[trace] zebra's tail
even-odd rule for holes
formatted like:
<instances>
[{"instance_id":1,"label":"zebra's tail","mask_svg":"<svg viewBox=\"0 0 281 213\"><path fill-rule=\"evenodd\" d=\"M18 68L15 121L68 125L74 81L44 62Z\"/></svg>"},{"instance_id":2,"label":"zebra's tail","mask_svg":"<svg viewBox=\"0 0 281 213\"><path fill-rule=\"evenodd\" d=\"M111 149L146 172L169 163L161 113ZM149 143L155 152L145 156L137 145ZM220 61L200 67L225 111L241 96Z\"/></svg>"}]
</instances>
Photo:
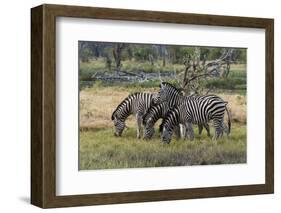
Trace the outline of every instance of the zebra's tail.
<instances>
[{"instance_id":1,"label":"zebra's tail","mask_svg":"<svg viewBox=\"0 0 281 213\"><path fill-rule=\"evenodd\" d=\"M228 117L228 130L227 135L229 135L231 131L231 114L227 106L226 105L226 110Z\"/></svg>"}]
</instances>

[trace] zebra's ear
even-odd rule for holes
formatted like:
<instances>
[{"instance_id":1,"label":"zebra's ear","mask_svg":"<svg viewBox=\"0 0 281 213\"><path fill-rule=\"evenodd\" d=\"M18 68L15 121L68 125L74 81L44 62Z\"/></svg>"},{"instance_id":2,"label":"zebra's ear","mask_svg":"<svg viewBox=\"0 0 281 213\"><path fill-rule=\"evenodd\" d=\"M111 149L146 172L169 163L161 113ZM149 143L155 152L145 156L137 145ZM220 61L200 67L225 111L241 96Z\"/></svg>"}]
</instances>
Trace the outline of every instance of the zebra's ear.
<instances>
[{"instance_id":1,"label":"zebra's ear","mask_svg":"<svg viewBox=\"0 0 281 213\"><path fill-rule=\"evenodd\" d=\"M182 95L184 95L184 91L181 87L179 90Z\"/></svg>"}]
</instances>

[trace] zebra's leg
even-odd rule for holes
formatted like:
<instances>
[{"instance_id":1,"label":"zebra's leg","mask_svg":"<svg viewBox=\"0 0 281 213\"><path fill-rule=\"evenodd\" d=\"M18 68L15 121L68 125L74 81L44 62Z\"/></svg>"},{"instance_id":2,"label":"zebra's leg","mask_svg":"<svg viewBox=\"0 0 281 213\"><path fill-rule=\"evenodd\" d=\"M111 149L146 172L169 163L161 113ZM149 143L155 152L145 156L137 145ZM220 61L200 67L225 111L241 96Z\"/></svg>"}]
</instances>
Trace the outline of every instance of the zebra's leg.
<instances>
[{"instance_id":1,"label":"zebra's leg","mask_svg":"<svg viewBox=\"0 0 281 213\"><path fill-rule=\"evenodd\" d=\"M198 128L199 132L198 132L200 136L202 134L203 126L202 124L198 124Z\"/></svg>"},{"instance_id":2,"label":"zebra's leg","mask_svg":"<svg viewBox=\"0 0 281 213\"><path fill-rule=\"evenodd\" d=\"M185 134L184 138L187 139L189 138L189 134L188 129L185 129Z\"/></svg>"},{"instance_id":3,"label":"zebra's leg","mask_svg":"<svg viewBox=\"0 0 281 213\"><path fill-rule=\"evenodd\" d=\"M224 125L222 121L221 126L221 132L220 137L224 137L223 136L225 130L224 129Z\"/></svg>"},{"instance_id":4,"label":"zebra's leg","mask_svg":"<svg viewBox=\"0 0 281 213\"><path fill-rule=\"evenodd\" d=\"M223 120L219 119L214 119L215 134L213 139L216 140L222 136L223 132Z\"/></svg>"},{"instance_id":5,"label":"zebra's leg","mask_svg":"<svg viewBox=\"0 0 281 213\"><path fill-rule=\"evenodd\" d=\"M137 113L136 115L137 127L137 138L140 139L141 137L141 128L142 120L142 116Z\"/></svg>"},{"instance_id":6,"label":"zebra's leg","mask_svg":"<svg viewBox=\"0 0 281 213\"><path fill-rule=\"evenodd\" d=\"M180 128L179 124L178 126L175 126L174 131L175 135L177 140L180 139L181 135Z\"/></svg>"},{"instance_id":7,"label":"zebra's leg","mask_svg":"<svg viewBox=\"0 0 281 213\"><path fill-rule=\"evenodd\" d=\"M186 127L187 133L188 131L189 138L191 141L194 140L194 131L192 125L192 123L191 122L187 122Z\"/></svg>"},{"instance_id":8,"label":"zebra's leg","mask_svg":"<svg viewBox=\"0 0 281 213\"><path fill-rule=\"evenodd\" d=\"M217 140L219 133L219 128L218 121L215 119L214 118L213 122L215 130L215 133L213 137L213 140Z\"/></svg>"},{"instance_id":9,"label":"zebra's leg","mask_svg":"<svg viewBox=\"0 0 281 213\"><path fill-rule=\"evenodd\" d=\"M223 118L220 123L221 131L220 133L220 137L222 137L224 133L224 128L225 128L223 120Z\"/></svg>"},{"instance_id":10,"label":"zebra's leg","mask_svg":"<svg viewBox=\"0 0 281 213\"><path fill-rule=\"evenodd\" d=\"M180 128L181 138L185 139L186 135L186 130L184 125L180 124Z\"/></svg>"},{"instance_id":11,"label":"zebra's leg","mask_svg":"<svg viewBox=\"0 0 281 213\"><path fill-rule=\"evenodd\" d=\"M204 123L203 125L207 132L207 136L210 137L211 137L210 132L210 128L208 123Z\"/></svg>"},{"instance_id":12,"label":"zebra's leg","mask_svg":"<svg viewBox=\"0 0 281 213\"><path fill-rule=\"evenodd\" d=\"M184 125L185 133L184 138L187 139L189 139L189 129L185 126Z\"/></svg>"}]
</instances>

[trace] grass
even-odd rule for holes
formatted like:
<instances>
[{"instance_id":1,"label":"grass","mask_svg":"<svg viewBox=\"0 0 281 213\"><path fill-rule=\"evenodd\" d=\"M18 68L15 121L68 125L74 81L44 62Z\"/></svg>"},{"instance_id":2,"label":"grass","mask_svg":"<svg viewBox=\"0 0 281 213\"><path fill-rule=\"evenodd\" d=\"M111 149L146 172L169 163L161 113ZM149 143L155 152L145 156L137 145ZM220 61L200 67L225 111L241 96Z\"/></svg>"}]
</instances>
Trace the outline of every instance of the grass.
<instances>
[{"instance_id":1,"label":"grass","mask_svg":"<svg viewBox=\"0 0 281 213\"><path fill-rule=\"evenodd\" d=\"M133 127L127 130L123 133L123 136L118 138L113 135L113 128L98 128L80 132L80 170L102 169L125 168L161 167L176 166L205 165L223 164L246 163L246 126L235 124L232 132L229 137L224 136L224 137L216 142L207 137L205 131L201 137L197 135L195 141L177 140L173 139L169 145L160 143L159 133L156 133L152 139L153 140L145 141L141 139L136 139L136 131Z\"/></svg>"},{"instance_id":2,"label":"grass","mask_svg":"<svg viewBox=\"0 0 281 213\"><path fill-rule=\"evenodd\" d=\"M247 94L246 93L247 80L246 71L246 64L233 64L235 65L231 65L231 70L228 77L226 78L218 78L210 79L206 82L204 86L207 88L214 88L217 90L230 90L236 92L234 93L239 93L243 95Z\"/></svg>"},{"instance_id":3,"label":"grass","mask_svg":"<svg viewBox=\"0 0 281 213\"><path fill-rule=\"evenodd\" d=\"M232 64L230 72L228 78L218 78L210 79L206 82L202 82L207 89L212 88L222 90L231 90L242 94L246 94L246 78L247 80L246 71L246 64ZM175 64L167 63L165 67L162 66L161 61L156 61L153 66L150 62L145 61L141 62L133 60L123 60L121 70L130 72L135 73L140 71L145 72L158 72L159 68L161 73L166 72L174 72L178 73L184 70L184 64ZM92 78L93 74L101 72L102 73L106 71L112 74L115 70L113 62L111 70L106 67L106 63L104 59L100 58L98 59L93 59L86 63L84 62L80 62L79 72L80 80L80 86L87 86L92 85L95 83ZM134 87L140 85L147 88L157 86L159 82L157 81L148 81L140 84L135 82L127 83L129 82L124 83L123 87ZM104 86L108 86L108 82L103 82ZM111 84L115 84L112 81ZM118 83L119 87L120 85L119 81Z\"/></svg>"},{"instance_id":4,"label":"grass","mask_svg":"<svg viewBox=\"0 0 281 213\"><path fill-rule=\"evenodd\" d=\"M175 64L167 63L163 68L162 63L162 61L161 60L155 61L153 65L150 62L146 61L141 62L133 60L129 61L128 60L122 62L122 66L121 70L123 70L133 72L141 71L146 72L158 72L157 68L158 69L161 69L161 72L168 72L172 71L179 72L183 70L184 70L184 64Z\"/></svg>"},{"instance_id":5,"label":"grass","mask_svg":"<svg viewBox=\"0 0 281 213\"><path fill-rule=\"evenodd\" d=\"M98 59L96 60L91 60L88 62L81 62L80 60L79 67L79 76L80 80L84 80L84 81L88 80L92 80L91 76L97 72L101 72L105 70L107 70L106 65L103 59Z\"/></svg>"},{"instance_id":6,"label":"grass","mask_svg":"<svg viewBox=\"0 0 281 213\"><path fill-rule=\"evenodd\" d=\"M113 137L113 123L111 120L111 114L120 102L131 93L138 91L152 92L154 93L158 92L159 88L131 87L110 86L106 87L98 85L80 91L80 169L84 170L91 169L128 168L154 167L217 164L246 163L246 109L247 101L244 95L220 93L218 95L228 102L228 105L231 111L233 124L232 131L229 138L225 136L216 142L207 137L205 130L201 137L196 135L194 142L181 140L177 141L174 138L171 143L167 145L160 143L159 133L156 133L152 140L147 141L136 139L136 122L134 116L131 116L125 121L129 129L124 130L123 136L119 138ZM194 126L195 132L198 132L197 127ZM160 120L155 126L159 126Z\"/></svg>"},{"instance_id":7,"label":"grass","mask_svg":"<svg viewBox=\"0 0 281 213\"><path fill-rule=\"evenodd\" d=\"M80 92L80 129L97 128L112 127L111 114L123 99L125 98L131 93L139 91L139 92L144 91L157 93L158 88L150 89L135 87L125 88L127 87L91 87L93 88L86 89ZM130 125L132 125L133 119L132 115L127 122Z\"/></svg>"},{"instance_id":8,"label":"grass","mask_svg":"<svg viewBox=\"0 0 281 213\"><path fill-rule=\"evenodd\" d=\"M95 86L87 89L80 91L80 129L82 130L94 128L111 128L113 125L111 119L111 114L122 100L127 97L130 93L137 92L148 92L157 93L159 89L157 88L148 88L136 86L137 87L119 87L115 86L109 87ZM234 94L228 94L222 93L218 95L228 102L228 106L230 109L232 116L232 120L244 124L246 123L246 106L247 102L246 100L246 96ZM130 116L126 122L128 126L135 126L135 120L133 116Z\"/></svg>"}]
</instances>

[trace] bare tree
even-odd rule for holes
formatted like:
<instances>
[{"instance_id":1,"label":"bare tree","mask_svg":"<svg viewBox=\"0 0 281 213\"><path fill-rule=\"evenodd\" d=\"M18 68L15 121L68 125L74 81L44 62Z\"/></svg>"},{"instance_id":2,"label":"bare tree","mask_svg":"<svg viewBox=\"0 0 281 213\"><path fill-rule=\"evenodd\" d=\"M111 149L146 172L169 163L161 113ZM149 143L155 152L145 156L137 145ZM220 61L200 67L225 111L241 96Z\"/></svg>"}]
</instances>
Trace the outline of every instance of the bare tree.
<instances>
[{"instance_id":1,"label":"bare tree","mask_svg":"<svg viewBox=\"0 0 281 213\"><path fill-rule=\"evenodd\" d=\"M154 58L152 54L149 54L148 57L148 59L152 66L154 66Z\"/></svg>"},{"instance_id":2,"label":"bare tree","mask_svg":"<svg viewBox=\"0 0 281 213\"><path fill-rule=\"evenodd\" d=\"M105 58L106 66L110 72L111 69L112 61L109 54L105 54Z\"/></svg>"},{"instance_id":3,"label":"bare tree","mask_svg":"<svg viewBox=\"0 0 281 213\"><path fill-rule=\"evenodd\" d=\"M164 46L161 46L162 60L162 66L165 67L166 65L166 61L168 57L168 52L166 46L162 45Z\"/></svg>"},{"instance_id":4,"label":"bare tree","mask_svg":"<svg viewBox=\"0 0 281 213\"><path fill-rule=\"evenodd\" d=\"M114 45L113 52L113 56L115 61L116 67L116 75L118 76L120 72L122 64L121 63L122 50L126 47L126 44L120 43L118 43Z\"/></svg>"},{"instance_id":5,"label":"bare tree","mask_svg":"<svg viewBox=\"0 0 281 213\"><path fill-rule=\"evenodd\" d=\"M88 49L89 45L88 42L83 41L79 41L78 44L78 50L79 58L80 58L82 62L89 62L90 52L89 47Z\"/></svg>"},{"instance_id":6,"label":"bare tree","mask_svg":"<svg viewBox=\"0 0 281 213\"><path fill-rule=\"evenodd\" d=\"M232 57L233 49L225 49L219 58L215 60L207 62L206 59L206 55L204 55L202 60L200 60L201 55L200 53L200 49L199 47L195 49L193 54L186 57L184 61L185 69L179 74L179 78L177 80L181 87L185 92L187 94L195 93L198 94L208 93L210 91L203 91L204 89L202 85L202 81L203 79L207 80L208 78L217 77L227 77L229 73L230 69L230 64L233 63Z\"/></svg>"}]
</instances>

